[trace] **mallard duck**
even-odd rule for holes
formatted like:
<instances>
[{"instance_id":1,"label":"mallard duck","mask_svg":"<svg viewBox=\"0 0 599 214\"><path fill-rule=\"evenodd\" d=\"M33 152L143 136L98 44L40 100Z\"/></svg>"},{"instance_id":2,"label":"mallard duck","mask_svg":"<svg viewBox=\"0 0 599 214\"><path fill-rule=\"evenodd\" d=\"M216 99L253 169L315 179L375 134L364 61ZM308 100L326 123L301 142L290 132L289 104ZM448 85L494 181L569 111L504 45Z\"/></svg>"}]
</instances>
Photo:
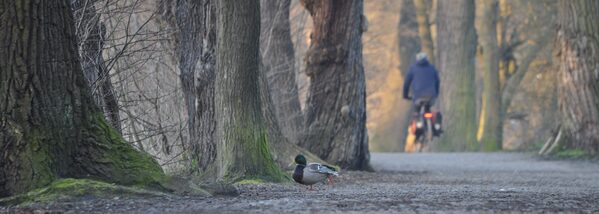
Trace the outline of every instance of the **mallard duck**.
<instances>
[{"instance_id":1,"label":"mallard duck","mask_svg":"<svg viewBox=\"0 0 599 214\"><path fill-rule=\"evenodd\" d=\"M327 178L329 185L334 185L333 176L338 176L338 172L336 172L336 169L330 166L318 163L311 163L307 164L306 158L300 154L295 157L295 163L297 164L292 177L298 183L305 185L309 185L309 190L312 190L312 185L323 181Z\"/></svg>"}]
</instances>

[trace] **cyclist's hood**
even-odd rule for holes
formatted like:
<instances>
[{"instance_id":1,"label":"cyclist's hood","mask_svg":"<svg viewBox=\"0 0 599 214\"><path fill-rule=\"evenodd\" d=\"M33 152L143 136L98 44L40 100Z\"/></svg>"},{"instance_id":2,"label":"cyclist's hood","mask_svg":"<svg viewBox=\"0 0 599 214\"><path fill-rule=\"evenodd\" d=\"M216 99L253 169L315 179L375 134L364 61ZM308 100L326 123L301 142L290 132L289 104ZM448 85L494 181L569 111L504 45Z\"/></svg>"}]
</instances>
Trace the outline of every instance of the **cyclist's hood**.
<instances>
[{"instance_id":1,"label":"cyclist's hood","mask_svg":"<svg viewBox=\"0 0 599 214\"><path fill-rule=\"evenodd\" d=\"M424 58L425 59L422 59L416 62L417 65L420 66L425 66L429 65L429 63L428 59Z\"/></svg>"}]
</instances>

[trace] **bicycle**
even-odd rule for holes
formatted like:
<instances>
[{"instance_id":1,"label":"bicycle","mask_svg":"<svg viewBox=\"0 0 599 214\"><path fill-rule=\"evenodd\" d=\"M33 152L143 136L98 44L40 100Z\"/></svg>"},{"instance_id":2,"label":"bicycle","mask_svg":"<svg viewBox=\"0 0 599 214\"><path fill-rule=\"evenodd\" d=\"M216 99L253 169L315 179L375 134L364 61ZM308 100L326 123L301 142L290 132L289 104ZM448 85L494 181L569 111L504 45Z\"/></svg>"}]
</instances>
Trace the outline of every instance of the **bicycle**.
<instances>
[{"instance_id":1,"label":"bicycle","mask_svg":"<svg viewBox=\"0 0 599 214\"><path fill-rule=\"evenodd\" d=\"M436 117L431 110L431 103L430 99L421 99L416 101L417 112L415 112L414 117L412 124L415 136L416 137L414 143L418 145L418 152L422 152L425 145L430 145L436 136L440 135L441 129L441 114L437 113Z\"/></svg>"}]
</instances>

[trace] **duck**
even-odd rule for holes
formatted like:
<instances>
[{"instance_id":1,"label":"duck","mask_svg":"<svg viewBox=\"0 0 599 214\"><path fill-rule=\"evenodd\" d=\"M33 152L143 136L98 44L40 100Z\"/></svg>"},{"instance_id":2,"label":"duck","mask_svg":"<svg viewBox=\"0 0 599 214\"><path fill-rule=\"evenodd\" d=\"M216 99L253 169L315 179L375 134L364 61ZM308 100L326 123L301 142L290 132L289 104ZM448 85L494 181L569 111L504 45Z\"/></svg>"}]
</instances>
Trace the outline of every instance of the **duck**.
<instances>
[{"instance_id":1,"label":"duck","mask_svg":"<svg viewBox=\"0 0 599 214\"><path fill-rule=\"evenodd\" d=\"M309 190L313 190L312 185L313 185L319 182L322 182L326 179L330 185L334 185L333 178L339 175L335 168L324 164L316 163L309 163L308 165L305 156L300 154L295 157L296 166L292 177L295 182L305 185L309 185Z\"/></svg>"}]
</instances>

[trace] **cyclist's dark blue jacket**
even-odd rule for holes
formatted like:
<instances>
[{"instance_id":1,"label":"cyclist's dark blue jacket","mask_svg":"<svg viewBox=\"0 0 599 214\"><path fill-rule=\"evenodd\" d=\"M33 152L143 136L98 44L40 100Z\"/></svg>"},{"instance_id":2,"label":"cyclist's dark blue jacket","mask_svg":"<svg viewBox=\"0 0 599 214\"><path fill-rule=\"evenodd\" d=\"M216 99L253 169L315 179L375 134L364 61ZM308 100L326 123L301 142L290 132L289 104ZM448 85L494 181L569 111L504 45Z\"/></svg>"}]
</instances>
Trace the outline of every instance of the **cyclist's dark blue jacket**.
<instances>
[{"instance_id":1,"label":"cyclist's dark blue jacket","mask_svg":"<svg viewBox=\"0 0 599 214\"><path fill-rule=\"evenodd\" d=\"M405 79L404 83L403 92L403 97L408 98L410 88L413 94L412 98L415 100L421 97L430 97L434 99L438 97L439 93L440 81L439 76L437 71L433 65L429 63L427 59L422 59L410 67Z\"/></svg>"}]
</instances>

